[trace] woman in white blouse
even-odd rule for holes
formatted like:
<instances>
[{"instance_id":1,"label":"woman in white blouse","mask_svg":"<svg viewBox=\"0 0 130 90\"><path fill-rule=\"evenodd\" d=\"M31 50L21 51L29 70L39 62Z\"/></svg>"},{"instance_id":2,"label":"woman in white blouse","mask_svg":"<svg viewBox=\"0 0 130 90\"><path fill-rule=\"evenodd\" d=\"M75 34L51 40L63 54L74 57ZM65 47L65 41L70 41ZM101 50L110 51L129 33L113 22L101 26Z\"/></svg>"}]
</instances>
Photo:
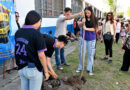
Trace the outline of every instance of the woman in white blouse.
<instances>
[{"instance_id":1,"label":"woman in white blouse","mask_svg":"<svg viewBox=\"0 0 130 90\"><path fill-rule=\"evenodd\" d=\"M116 37L115 39L116 33L116 23L114 21L114 17L112 12L108 12L106 16L106 20L104 20L103 25L103 35L105 47L105 52L106 56L101 60L108 60L108 64L111 64L112 62L112 45L114 40L115 42Z\"/></svg>"}]
</instances>

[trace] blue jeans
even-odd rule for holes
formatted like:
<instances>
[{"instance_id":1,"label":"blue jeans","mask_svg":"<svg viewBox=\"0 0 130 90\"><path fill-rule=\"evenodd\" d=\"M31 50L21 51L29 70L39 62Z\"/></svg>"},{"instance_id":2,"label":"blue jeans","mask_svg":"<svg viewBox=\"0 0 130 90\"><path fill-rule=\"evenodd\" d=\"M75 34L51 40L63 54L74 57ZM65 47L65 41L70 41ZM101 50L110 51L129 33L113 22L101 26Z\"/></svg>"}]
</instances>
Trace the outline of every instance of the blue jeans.
<instances>
[{"instance_id":1,"label":"blue jeans","mask_svg":"<svg viewBox=\"0 0 130 90\"><path fill-rule=\"evenodd\" d=\"M36 69L38 68L28 68L27 66L22 69L18 71L18 72L20 76L21 82L21 86L22 90L41 90L42 80L43 82L43 76L42 72L40 72Z\"/></svg>"},{"instance_id":2,"label":"blue jeans","mask_svg":"<svg viewBox=\"0 0 130 90\"><path fill-rule=\"evenodd\" d=\"M56 65L59 66L61 65L61 63L65 63L64 48L61 49L55 48L55 55ZM60 61L61 58L61 62Z\"/></svg>"},{"instance_id":3,"label":"blue jeans","mask_svg":"<svg viewBox=\"0 0 130 90\"><path fill-rule=\"evenodd\" d=\"M94 61L95 49L96 40L92 40L90 41L84 40L84 59L87 51L88 55L87 56L87 70L91 72L92 72L93 68ZM83 43L83 39L81 36L80 40L80 44L79 55L79 61L78 70L82 70L82 53Z\"/></svg>"}]
</instances>

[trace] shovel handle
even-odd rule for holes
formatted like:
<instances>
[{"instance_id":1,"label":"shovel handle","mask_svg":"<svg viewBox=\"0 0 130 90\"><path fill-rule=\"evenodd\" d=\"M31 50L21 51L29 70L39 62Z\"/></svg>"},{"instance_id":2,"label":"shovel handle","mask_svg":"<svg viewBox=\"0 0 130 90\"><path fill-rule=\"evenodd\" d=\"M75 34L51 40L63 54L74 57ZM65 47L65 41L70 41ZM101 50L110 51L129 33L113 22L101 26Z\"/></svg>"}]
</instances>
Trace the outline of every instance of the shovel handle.
<instances>
[{"instance_id":1,"label":"shovel handle","mask_svg":"<svg viewBox=\"0 0 130 90\"><path fill-rule=\"evenodd\" d=\"M56 77L52 72L48 71L48 72L52 77L56 79Z\"/></svg>"}]
</instances>

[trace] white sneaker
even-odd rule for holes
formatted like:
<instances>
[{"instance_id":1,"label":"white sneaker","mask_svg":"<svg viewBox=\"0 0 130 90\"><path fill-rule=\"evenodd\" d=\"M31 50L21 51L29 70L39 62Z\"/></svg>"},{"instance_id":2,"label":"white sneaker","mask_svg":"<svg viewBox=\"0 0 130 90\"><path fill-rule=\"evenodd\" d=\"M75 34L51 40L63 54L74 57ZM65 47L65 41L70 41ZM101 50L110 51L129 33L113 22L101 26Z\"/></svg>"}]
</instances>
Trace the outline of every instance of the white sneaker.
<instances>
[{"instance_id":1,"label":"white sneaker","mask_svg":"<svg viewBox=\"0 0 130 90\"><path fill-rule=\"evenodd\" d=\"M58 65L57 69L62 70L63 70L63 67L59 66Z\"/></svg>"},{"instance_id":2,"label":"white sneaker","mask_svg":"<svg viewBox=\"0 0 130 90\"><path fill-rule=\"evenodd\" d=\"M91 72L88 74L91 76L95 75Z\"/></svg>"},{"instance_id":3,"label":"white sneaker","mask_svg":"<svg viewBox=\"0 0 130 90\"><path fill-rule=\"evenodd\" d=\"M82 70L76 70L76 73L78 73Z\"/></svg>"}]
</instances>

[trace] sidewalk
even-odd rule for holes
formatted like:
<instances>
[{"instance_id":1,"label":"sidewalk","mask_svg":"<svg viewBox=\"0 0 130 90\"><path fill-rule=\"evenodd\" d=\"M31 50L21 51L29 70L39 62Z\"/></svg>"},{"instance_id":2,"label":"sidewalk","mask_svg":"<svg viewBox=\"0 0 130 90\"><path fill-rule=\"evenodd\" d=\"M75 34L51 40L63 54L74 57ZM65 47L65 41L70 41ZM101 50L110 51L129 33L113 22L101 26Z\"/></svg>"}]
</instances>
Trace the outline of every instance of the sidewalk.
<instances>
[{"instance_id":1,"label":"sidewalk","mask_svg":"<svg viewBox=\"0 0 130 90\"><path fill-rule=\"evenodd\" d=\"M2 75L0 75L0 90L21 90L20 83L20 79L18 75L17 71L13 70L11 74L8 74L6 73L4 81ZM69 43L65 48L65 56L66 56L76 49L76 48L78 45L78 41L74 41L76 42L71 42L73 43L69 42ZM55 65L55 61L54 56L51 61L52 61L52 65Z\"/></svg>"}]
</instances>

